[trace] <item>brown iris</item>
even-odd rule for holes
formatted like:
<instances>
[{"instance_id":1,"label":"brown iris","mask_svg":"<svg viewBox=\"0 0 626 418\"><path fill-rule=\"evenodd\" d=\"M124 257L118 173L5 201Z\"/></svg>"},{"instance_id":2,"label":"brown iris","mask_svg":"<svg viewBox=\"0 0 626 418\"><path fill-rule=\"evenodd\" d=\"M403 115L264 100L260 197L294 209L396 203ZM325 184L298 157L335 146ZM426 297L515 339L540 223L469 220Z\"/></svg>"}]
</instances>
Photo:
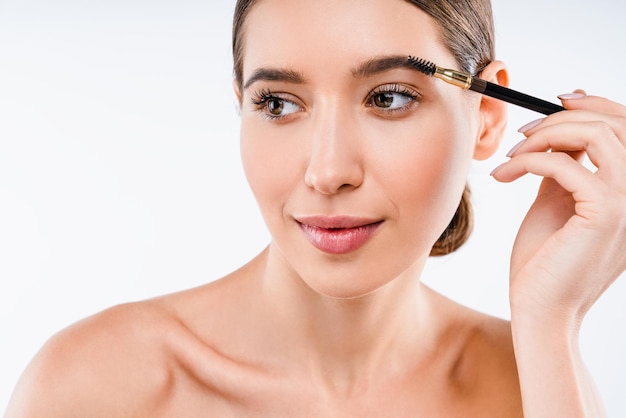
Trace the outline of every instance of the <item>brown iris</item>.
<instances>
[{"instance_id":1,"label":"brown iris","mask_svg":"<svg viewBox=\"0 0 626 418\"><path fill-rule=\"evenodd\" d=\"M280 116L282 113L284 108L284 104L282 100L276 99L272 99L267 101L267 108L269 112L270 113L275 116Z\"/></svg>"},{"instance_id":2,"label":"brown iris","mask_svg":"<svg viewBox=\"0 0 626 418\"><path fill-rule=\"evenodd\" d=\"M394 94L392 93L379 93L374 96L374 104L378 107L384 108L388 108L391 107L394 101Z\"/></svg>"}]
</instances>

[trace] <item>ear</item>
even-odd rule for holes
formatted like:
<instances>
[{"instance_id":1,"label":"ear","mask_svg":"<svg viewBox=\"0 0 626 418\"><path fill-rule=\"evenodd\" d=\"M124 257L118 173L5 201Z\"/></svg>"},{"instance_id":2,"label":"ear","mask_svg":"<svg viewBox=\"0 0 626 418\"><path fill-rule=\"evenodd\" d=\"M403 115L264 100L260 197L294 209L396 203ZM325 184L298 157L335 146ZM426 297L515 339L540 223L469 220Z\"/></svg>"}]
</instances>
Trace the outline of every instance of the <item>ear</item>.
<instances>
[{"instance_id":1,"label":"ear","mask_svg":"<svg viewBox=\"0 0 626 418\"><path fill-rule=\"evenodd\" d=\"M238 106L241 108L242 100L242 93L240 84L235 78L233 81L233 89L236 96Z\"/></svg>"},{"instance_id":2,"label":"ear","mask_svg":"<svg viewBox=\"0 0 626 418\"><path fill-rule=\"evenodd\" d=\"M483 160L489 158L497 149L504 134L507 122L507 104L500 100L483 95L480 104L480 122L481 126L478 136L474 151L474 158L478 160ZM480 75L481 78L493 83L508 87L509 83L509 78L507 69L503 62L499 61L493 61L483 69Z\"/></svg>"}]
</instances>

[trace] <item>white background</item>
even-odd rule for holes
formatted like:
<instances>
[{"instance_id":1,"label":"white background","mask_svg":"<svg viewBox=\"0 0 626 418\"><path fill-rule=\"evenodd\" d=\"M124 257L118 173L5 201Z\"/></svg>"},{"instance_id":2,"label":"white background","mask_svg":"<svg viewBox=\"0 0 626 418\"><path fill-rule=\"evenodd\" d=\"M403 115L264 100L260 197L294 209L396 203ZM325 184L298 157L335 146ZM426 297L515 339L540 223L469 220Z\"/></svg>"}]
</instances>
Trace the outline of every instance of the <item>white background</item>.
<instances>
[{"instance_id":1,"label":"white background","mask_svg":"<svg viewBox=\"0 0 626 418\"><path fill-rule=\"evenodd\" d=\"M231 87L230 29L233 1L183 0L0 0L0 411L4 411L10 392L27 363L50 335L77 320L112 305L196 286L219 277L240 266L264 247L269 238L243 176L238 152L238 119ZM626 89L623 75L626 3L616 0L593 1L567 0L513 2L494 0L499 57L508 63L514 88L549 99L578 87L626 103ZM515 232L533 196L538 179L529 177L509 185L498 184L487 175L521 137L515 129L541 115L510 107L510 126L501 150L491 160L474 164L470 177L476 214L476 230L470 242L457 254L431 262L423 280L458 301L500 317L508 317L507 284L508 258ZM594 307L584 325L581 340L584 357L595 377L612 416L626 416L626 303L626 277L622 277Z\"/></svg>"}]
</instances>

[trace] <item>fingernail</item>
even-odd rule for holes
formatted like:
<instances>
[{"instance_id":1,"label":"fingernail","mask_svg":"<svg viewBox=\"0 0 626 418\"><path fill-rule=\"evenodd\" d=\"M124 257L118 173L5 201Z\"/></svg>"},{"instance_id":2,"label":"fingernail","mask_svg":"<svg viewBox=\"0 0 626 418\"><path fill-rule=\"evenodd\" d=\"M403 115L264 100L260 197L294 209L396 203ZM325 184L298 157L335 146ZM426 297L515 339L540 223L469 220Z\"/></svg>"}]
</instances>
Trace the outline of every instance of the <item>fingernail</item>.
<instances>
[{"instance_id":1,"label":"fingernail","mask_svg":"<svg viewBox=\"0 0 626 418\"><path fill-rule=\"evenodd\" d=\"M499 165L494 169L491 171L490 176L493 176L500 168L506 164L506 163L506 162Z\"/></svg>"},{"instance_id":2,"label":"fingernail","mask_svg":"<svg viewBox=\"0 0 626 418\"><path fill-rule=\"evenodd\" d=\"M530 122L518 129L519 134L520 133L524 133L535 127L541 123L545 118L540 118L536 120Z\"/></svg>"},{"instance_id":3,"label":"fingernail","mask_svg":"<svg viewBox=\"0 0 626 418\"><path fill-rule=\"evenodd\" d=\"M508 158L512 157L515 152L526 142L526 139L523 139L511 148L511 149L506 155Z\"/></svg>"},{"instance_id":4,"label":"fingernail","mask_svg":"<svg viewBox=\"0 0 626 418\"><path fill-rule=\"evenodd\" d=\"M579 99L585 97L585 95L580 93L564 93L566 94L561 94L557 96L558 98L562 100L566 100Z\"/></svg>"}]
</instances>

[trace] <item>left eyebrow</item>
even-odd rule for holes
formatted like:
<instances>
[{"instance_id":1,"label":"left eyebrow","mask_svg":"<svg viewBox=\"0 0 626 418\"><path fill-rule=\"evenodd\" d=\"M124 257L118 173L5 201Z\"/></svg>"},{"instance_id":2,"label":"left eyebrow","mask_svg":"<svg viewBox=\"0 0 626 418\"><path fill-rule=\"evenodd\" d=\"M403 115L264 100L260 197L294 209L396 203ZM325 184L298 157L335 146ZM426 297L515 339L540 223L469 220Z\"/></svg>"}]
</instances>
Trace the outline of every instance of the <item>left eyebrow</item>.
<instances>
[{"instance_id":1,"label":"left eyebrow","mask_svg":"<svg viewBox=\"0 0 626 418\"><path fill-rule=\"evenodd\" d=\"M396 69L410 69L415 70L408 60L408 55L389 55L387 56L378 56L364 62L351 71L355 78L364 78L376 75L388 71Z\"/></svg>"}]
</instances>

